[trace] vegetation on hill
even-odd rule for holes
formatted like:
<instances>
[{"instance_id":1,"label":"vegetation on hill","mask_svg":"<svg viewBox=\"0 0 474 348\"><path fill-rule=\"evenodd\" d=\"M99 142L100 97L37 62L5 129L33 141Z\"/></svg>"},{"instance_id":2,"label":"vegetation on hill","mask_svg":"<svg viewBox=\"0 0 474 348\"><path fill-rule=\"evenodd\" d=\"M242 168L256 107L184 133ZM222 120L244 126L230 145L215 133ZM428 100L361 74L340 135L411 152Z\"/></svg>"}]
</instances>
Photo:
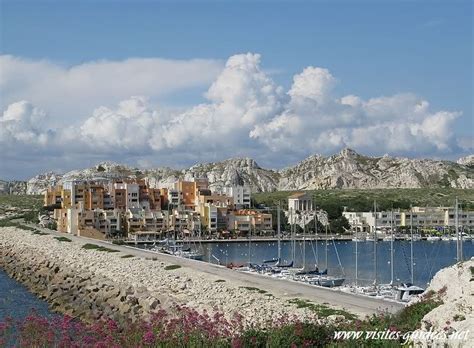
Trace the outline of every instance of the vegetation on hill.
<instances>
[{"instance_id":1,"label":"vegetation on hill","mask_svg":"<svg viewBox=\"0 0 474 348\"><path fill-rule=\"evenodd\" d=\"M308 191L312 196L318 207L327 211L330 219L338 218L344 210L345 206L348 211L369 211L373 210L374 200L377 201L377 210L402 209L409 209L410 205L415 206L454 206L455 197L457 197L463 209L474 209L474 189L432 188L419 188L415 189L342 189L316 190ZM253 200L254 204L270 207L274 206L281 200L282 207L286 207L288 196L298 191L277 191L269 193L257 193L253 195Z\"/></svg>"},{"instance_id":2,"label":"vegetation on hill","mask_svg":"<svg viewBox=\"0 0 474 348\"><path fill-rule=\"evenodd\" d=\"M0 221L22 219L27 222L38 222L38 214L43 208L43 195L0 195Z\"/></svg>"}]
</instances>

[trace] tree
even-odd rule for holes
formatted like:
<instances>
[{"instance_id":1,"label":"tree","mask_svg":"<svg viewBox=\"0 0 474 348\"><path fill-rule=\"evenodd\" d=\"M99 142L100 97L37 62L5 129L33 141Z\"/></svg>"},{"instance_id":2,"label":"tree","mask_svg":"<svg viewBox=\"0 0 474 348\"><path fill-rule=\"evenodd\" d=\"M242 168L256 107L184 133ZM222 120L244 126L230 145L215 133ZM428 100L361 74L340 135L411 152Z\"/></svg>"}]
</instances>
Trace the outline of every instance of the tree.
<instances>
[{"instance_id":1,"label":"tree","mask_svg":"<svg viewBox=\"0 0 474 348\"><path fill-rule=\"evenodd\" d=\"M334 233L338 233L342 234L346 233L350 233L350 226L349 221L343 216L341 216L337 218L330 221L330 230Z\"/></svg>"},{"instance_id":2,"label":"tree","mask_svg":"<svg viewBox=\"0 0 474 348\"><path fill-rule=\"evenodd\" d=\"M290 231L290 225L287 216L286 217L282 209L280 209L280 228L282 232L285 231ZM272 227L275 232L277 232L278 224L278 216L277 209L271 209L270 212L272 216Z\"/></svg>"},{"instance_id":3,"label":"tree","mask_svg":"<svg viewBox=\"0 0 474 348\"><path fill-rule=\"evenodd\" d=\"M315 233L315 227L314 218L305 224L307 233ZM316 219L317 229L318 234L320 234L325 228L320 221Z\"/></svg>"}]
</instances>

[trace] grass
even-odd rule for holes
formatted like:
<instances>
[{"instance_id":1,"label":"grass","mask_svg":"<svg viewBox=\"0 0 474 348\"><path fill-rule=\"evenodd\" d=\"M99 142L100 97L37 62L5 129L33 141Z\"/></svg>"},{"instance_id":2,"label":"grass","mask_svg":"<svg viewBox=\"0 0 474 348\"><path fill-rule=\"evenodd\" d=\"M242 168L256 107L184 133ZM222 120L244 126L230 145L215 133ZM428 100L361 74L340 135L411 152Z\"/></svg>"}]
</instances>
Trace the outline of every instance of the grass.
<instances>
[{"instance_id":1,"label":"grass","mask_svg":"<svg viewBox=\"0 0 474 348\"><path fill-rule=\"evenodd\" d=\"M261 294L264 294L268 292L265 290L260 289L255 287L245 286L240 286L239 288L245 289L251 291L255 291Z\"/></svg>"},{"instance_id":2,"label":"grass","mask_svg":"<svg viewBox=\"0 0 474 348\"><path fill-rule=\"evenodd\" d=\"M0 220L0 227L17 227L18 225L18 223L12 222L10 218L5 218Z\"/></svg>"},{"instance_id":3,"label":"grass","mask_svg":"<svg viewBox=\"0 0 474 348\"><path fill-rule=\"evenodd\" d=\"M83 249L89 250L93 250L105 252L119 252L119 250L112 249L94 244L88 243L82 246Z\"/></svg>"},{"instance_id":4,"label":"grass","mask_svg":"<svg viewBox=\"0 0 474 348\"><path fill-rule=\"evenodd\" d=\"M72 242L72 240L66 237L53 237L57 240L61 242Z\"/></svg>"},{"instance_id":5,"label":"grass","mask_svg":"<svg viewBox=\"0 0 474 348\"><path fill-rule=\"evenodd\" d=\"M34 235L38 235L42 236L45 235L49 235L49 234L38 230L34 230L33 233Z\"/></svg>"},{"instance_id":6,"label":"grass","mask_svg":"<svg viewBox=\"0 0 474 348\"><path fill-rule=\"evenodd\" d=\"M167 270L173 270L181 268L181 266L179 265L167 265L169 266L165 266L164 269Z\"/></svg>"},{"instance_id":7,"label":"grass","mask_svg":"<svg viewBox=\"0 0 474 348\"><path fill-rule=\"evenodd\" d=\"M38 231L33 227L32 227L24 225L18 224L16 227L23 230L30 231Z\"/></svg>"},{"instance_id":8,"label":"grass","mask_svg":"<svg viewBox=\"0 0 474 348\"><path fill-rule=\"evenodd\" d=\"M135 256L133 255L128 254L126 255L121 256L121 258L125 259L128 258L132 258Z\"/></svg>"},{"instance_id":9,"label":"grass","mask_svg":"<svg viewBox=\"0 0 474 348\"><path fill-rule=\"evenodd\" d=\"M456 196L464 209L474 209L474 189L434 188L402 189L396 189L344 189L312 190L308 191L313 197L319 207L329 212L331 218L340 216L343 210L343 206L346 206L349 211L369 211L374 207L372 206L375 199L380 210L387 210L392 208L409 209L410 205L417 206L453 206ZM289 195L297 191L277 191L268 193L257 193L252 196L256 204L262 204L266 206L273 206L279 201L286 202Z\"/></svg>"},{"instance_id":10,"label":"grass","mask_svg":"<svg viewBox=\"0 0 474 348\"><path fill-rule=\"evenodd\" d=\"M298 308L306 308L315 313L320 317L324 317L324 318L328 317L332 315L340 315L344 316L348 320L355 320L356 316L346 311L332 308L322 304L316 304L309 301L308 300L298 299L295 298L288 301L290 304L294 304Z\"/></svg>"}]
</instances>

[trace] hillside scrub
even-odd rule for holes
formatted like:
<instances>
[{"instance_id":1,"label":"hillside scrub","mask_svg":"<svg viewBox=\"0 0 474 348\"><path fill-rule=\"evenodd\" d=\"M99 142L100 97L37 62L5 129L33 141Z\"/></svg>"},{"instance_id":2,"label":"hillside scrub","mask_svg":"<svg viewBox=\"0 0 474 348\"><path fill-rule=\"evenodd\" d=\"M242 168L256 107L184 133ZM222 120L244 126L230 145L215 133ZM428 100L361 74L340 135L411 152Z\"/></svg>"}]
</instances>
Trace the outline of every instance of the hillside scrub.
<instances>
[{"instance_id":1,"label":"hillside scrub","mask_svg":"<svg viewBox=\"0 0 474 348\"><path fill-rule=\"evenodd\" d=\"M377 210L404 209L408 209L412 206L454 206L455 197L458 197L460 205L462 209L474 209L474 189L434 188L400 189L343 189L315 190L307 191L312 195L317 207L327 211L330 219L335 219L342 215L345 206L348 211L373 211L374 201L377 201ZM280 201L282 209L286 209L288 197L292 194L299 191L278 191L269 193L257 193L253 195L253 201L256 205L260 204L264 206L273 207Z\"/></svg>"}]
</instances>

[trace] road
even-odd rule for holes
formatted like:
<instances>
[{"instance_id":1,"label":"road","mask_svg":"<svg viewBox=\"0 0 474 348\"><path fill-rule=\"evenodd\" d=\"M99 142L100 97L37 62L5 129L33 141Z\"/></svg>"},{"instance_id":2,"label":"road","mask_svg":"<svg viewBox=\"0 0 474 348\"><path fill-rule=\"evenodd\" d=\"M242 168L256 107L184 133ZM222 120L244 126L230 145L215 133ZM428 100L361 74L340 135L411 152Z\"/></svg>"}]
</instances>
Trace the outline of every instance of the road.
<instances>
[{"instance_id":1,"label":"road","mask_svg":"<svg viewBox=\"0 0 474 348\"><path fill-rule=\"evenodd\" d=\"M333 289L314 286L295 281L278 279L258 274L246 273L229 269L225 267L205 262L187 259L165 254L158 253L123 245L114 245L108 242L76 236L38 227L34 225L29 225L45 232L59 236L66 236L75 241L85 243L91 243L115 249L124 253L144 258L155 258L161 261L195 269L205 273L214 275L219 277L236 283L240 283L244 286L250 286L265 290L278 297L291 299L294 298L310 300L315 303L324 304L337 308L343 309L360 316L370 315L384 311L395 313L404 307L403 304L370 297L347 293Z\"/></svg>"}]
</instances>

